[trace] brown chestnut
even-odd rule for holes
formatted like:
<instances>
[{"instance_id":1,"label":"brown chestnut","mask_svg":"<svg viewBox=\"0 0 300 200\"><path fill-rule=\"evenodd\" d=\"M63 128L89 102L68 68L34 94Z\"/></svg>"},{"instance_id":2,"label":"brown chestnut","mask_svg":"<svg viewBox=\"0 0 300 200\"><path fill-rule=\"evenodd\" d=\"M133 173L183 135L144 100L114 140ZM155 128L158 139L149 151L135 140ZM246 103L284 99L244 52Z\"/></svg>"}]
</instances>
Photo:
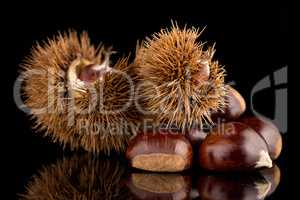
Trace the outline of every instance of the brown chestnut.
<instances>
[{"instance_id":1,"label":"brown chestnut","mask_svg":"<svg viewBox=\"0 0 300 200\"><path fill-rule=\"evenodd\" d=\"M253 129L243 123L235 122L221 124L214 129L205 139L200 146L199 151L199 164L204 168L210 170L220 171L241 170L249 170L258 168L263 167L272 167L272 161L268 153L268 149L266 144L262 137L259 136Z\"/></svg>"},{"instance_id":2,"label":"brown chestnut","mask_svg":"<svg viewBox=\"0 0 300 200\"><path fill-rule=\"evenodd\" d=\"M102 67L102 70L100 65L91 64L84 67L84 68L80 70L79 77L80 80L86 82L94 82L99 78L106 73L106 68Z\"/></svg>"},{"instance_id":3,"label":"brown chestnut","mask_svg":"<svg viewBox=\"0 0 300 200\"><path fill-rule=\"evenodd\" d=\"M245 112L246 108L246 104L244 99L239 92L232 87L231 86L227 86L227 94L225 98L226 103L227 103L223 111L212 113L211 117L214 122L215 122L219 119L231 120L236 119L242 115Z\"/></svg>"},{"instance_id":4,"label":"brown chestnut","mask_svg":"<svg viewBox=\"0 0 300 200\"><path fill-rule=\"evenodd\" d=\"M151 174L137 173L133 173L127 182L127 186L133 195L138 199L175 199L173 200L187 199L188 197L191 186L191 179L189 176L185 176L178 174Z\"/></svg>"},{"instance_id":5,"label":"brown chestnut","mask_svg":"<svg viewBox=\"0 0 300 200\"><path fill-rule=\"evenodd\" d=\"M270 121L256 117L249 117L239 120L242 122L246 124L255 130L255 131L261 135L267 144L269 152L270 157L274 160L278 158L281 152L282 148L282 138L280 133L277 127Z\"/></svg>"},{"instance_id":6,"label":"brown chestnut","mask_svg":"<svg viewBox=\"0 0 300 200\"><path fill-rule=\"evenodd\" d=\"M181 171L186 169L190 167L192 163L193 151L192 147L189 141L185 138L184 134L178 132L164 131L156 132L141 133L136 136L130 141L126 152L126 156L130 163L132 167L140 169L149 171L164 172L172 172Z\"/></svg>"},{"instance_id":7,"label":"brown chestnut","mask_svg":"<svg viewBox=\"0 0 300 200\"><path fill-rule=\"evenodd\" d=\"M258 174L247 174L230 174L229 176L224 174L210 175L203 175L198 178L198 188L200 199L211 200L246 200L250 199L257 200L261 200L265 198L268 194L271 188L271 183L266 180Z\"/></svg>"}]
</instances>

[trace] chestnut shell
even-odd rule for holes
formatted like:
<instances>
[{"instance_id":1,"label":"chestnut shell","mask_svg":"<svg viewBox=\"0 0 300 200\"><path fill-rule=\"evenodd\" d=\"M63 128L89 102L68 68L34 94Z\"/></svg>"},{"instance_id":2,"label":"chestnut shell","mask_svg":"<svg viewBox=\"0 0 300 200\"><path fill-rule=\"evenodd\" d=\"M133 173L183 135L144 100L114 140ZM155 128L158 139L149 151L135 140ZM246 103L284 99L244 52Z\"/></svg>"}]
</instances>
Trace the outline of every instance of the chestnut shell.
<instances>
[{"instance_id":1,"label":"chestnut shell","mask_svg":"<svg viewBox=\"0 0 300 200\"><path fill-rule=\"evenodd\" d=\"M133 167L145 170L152 171L181 171L190 167L192 163L193 151L192 147L189 141L185 138L184 134L175 132L166 131L164 132L156 132L140 133L130 141L126 152L126 156L129 161ZM140 163L136 165L137 158L141 159L142 157L144 163Z\"/></svg>"},{"instance_id":2,"label":"chestnut shell","mask_svg":"<svg viewBox=\"0 0 300 200\"><path fill-rule=\"evenodd\" d=\"M199 151L199 164L204 168L208 170L220 171L243 170L249 170L261 167L272 167L272 162L268 154L268 149L266 144L262 137L259 136L253 129L246 125L238 122L231 122L222 124L215 128L205 139L200 146Z\"/></svg>"}]
</instances>

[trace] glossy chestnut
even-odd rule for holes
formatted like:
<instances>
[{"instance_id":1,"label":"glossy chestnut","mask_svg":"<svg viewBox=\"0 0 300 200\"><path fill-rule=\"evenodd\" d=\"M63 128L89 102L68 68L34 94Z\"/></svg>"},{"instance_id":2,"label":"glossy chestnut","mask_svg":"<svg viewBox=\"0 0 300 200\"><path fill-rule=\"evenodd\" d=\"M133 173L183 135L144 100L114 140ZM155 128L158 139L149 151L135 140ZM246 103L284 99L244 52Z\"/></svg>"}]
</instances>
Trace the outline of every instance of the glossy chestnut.
<instances>
[{"instance_id":1,"label":"glossy chestnut","mask_svg":"<svg viewBox=\"0 0 300 200\"><path fill-rule=\"evenodd\" d=\"M278 158L281 152L282 148L282 138L280 133L277 127L270 121L256 117L248 117L240 120L241 122L246 124L252 128L263 137L263 138L267 144L269 152L270 157L274 160Z\"/></svg>"},{"instance_id":2,"label":"glossy chestnut","mask_svg":"<svg viewBox=\"0 0 300 200\"><path fill-rule=\"evenodd\" d=\"M215 122L221 119L227 121L236 119L242 115L245 112L246 108L246 104L244 99L240 93L232 87L231 86L227 86L227 94L225 98L226 103L227 103L222 113L221 111L218 112L212 113L211 117L214 122Z\"/></svg>"},{"instance_id":3,"label":"glossy chestnut","mask_svg":"<svg viewBox=\"0 0 300 200\"><path fill-rule=\"evenodd\" d=\"M136 136L130 141L126 152L126 156L130 163L132 167L140 169L149 171L164 172L172 172L181 171L186 169L190 167L192 163L193 151L192 147L189 141L185 138L184 134L179 132L161 131L159 132L155 132L141 133Z\"/></svg>"},{"instance_id":4,"label":"glossy chestnut","mask_svg":"<svg viewBox=\"0 0 300 200\"><path fill-rule=\"evenodd\" d=\"M253 129L243 123L235 122L221 124L212 131L201 144L199 150L199 165L208 170L220 171L243 170L250 170L263 167L272 167L272 161L268 153L268 149L266 144L262 137L259 136Z\"/></svg>"}]
</instances>

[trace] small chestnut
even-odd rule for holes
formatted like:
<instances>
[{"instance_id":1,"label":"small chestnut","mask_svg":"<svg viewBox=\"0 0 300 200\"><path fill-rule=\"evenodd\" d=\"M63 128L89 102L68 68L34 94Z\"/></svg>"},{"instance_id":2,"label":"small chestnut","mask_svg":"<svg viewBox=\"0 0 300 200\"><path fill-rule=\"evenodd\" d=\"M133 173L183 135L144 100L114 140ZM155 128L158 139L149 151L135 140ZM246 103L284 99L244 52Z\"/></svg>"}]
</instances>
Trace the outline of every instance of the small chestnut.
<instances>
[{"instance_id":1,"label":"small chestnut","mask_svg":"<svg viewBox=\"0 0 300 200\"><path fill-rule=\"evenodd\" d=\"M189 141L185 138L184 134L179 132L161 131L159 132L153 132L141 133L135 136L129 143L126 152L126 156L130 163L132 167L140 169L149 171L164 172L172 172L181 171L186 169L190 167L192 163L193 151L192 147Z\"/></svg>"},{"instance_id":2,"label":"small chestnut","mask_svg":"<svg viewBox=\"0 0 300 200\"><path fill-rule=\"evenodd\" d=\"M259 136L253 129L246 125L242 123L236 122L230 122L221 124L214 129L212 131L201 144L199 150L199 163L204 169L211 170L220 171L243 170L249 170L258 168L263 167L272 167L272 161L268 153L268 149L266 144L262 137Z\"/></svg>"},{"instance_id":3,"label":"small chestnut","mask_svg":"<svg viewBox=\"0 0 300 200\"><path fill-rule=\"evenodd\" d=\"M177 200L184 199L188 199L189 192L191 187L191 177L178 174L153 174L137 173L133 173L130 177L126 184L129 189L133 195L138 199L172 199Z\"/></svg>"},{"instance_id":4,"label":"small chestnut","mask_svg":"<svg viewBox=\"0 0 300 200\"><path fill-rule=\"evenodd\" d=\"M216 122L219 119L231 120L236 119L242 115L245 112L246 108L246 104L244 99L239 92L232 87L228 85L227 90L227 94L225 98L226 103L227 103L223 111L212 113L211 116L212 120Z\"/></svg>"},{"instance_id":5,"label":"small chestnut","mask_svg":"<svg viewBox=\"0 0 300 200\"><path fill-rule=\"evenodd\" d=\"M240 120L241 122L246 124L252 128L263 137L263 138L267 144L269 152L270 157L274 160L278 158L281 152L282 148L282 138L280 133L277 127L270 121L265 120L257 117L248 117Z\"/></svg>"}]
</instances>

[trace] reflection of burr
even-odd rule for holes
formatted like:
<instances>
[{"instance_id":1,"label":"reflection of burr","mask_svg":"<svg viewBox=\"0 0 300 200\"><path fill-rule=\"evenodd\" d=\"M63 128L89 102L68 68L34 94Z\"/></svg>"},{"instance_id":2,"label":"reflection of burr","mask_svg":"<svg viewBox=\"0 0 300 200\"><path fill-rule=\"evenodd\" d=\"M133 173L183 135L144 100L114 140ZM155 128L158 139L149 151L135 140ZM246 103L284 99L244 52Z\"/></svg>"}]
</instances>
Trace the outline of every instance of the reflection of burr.
<instances>
[{"instance_id":1,"label":"reflection of burr","mask_svg":"<svg viewBox=\"0 0 300 200\"><path fill-rule=\"evenodd\" d=\"M180 128L190 127L194 124L200 125L211 121L210 114L224 108L225 102L226 90L224 86L224 77L225 71L217 62L212 60L215 51L213 47L206 48L203 43L197 42L200 32L195 29L180 29L176 24L169 30L162 30L161 32L154 34L152 38L143 43L137 52L134 64L139 81L137 93L140 100L148 113L153 115L159 123L164 123L170 126L175 125Z\"/></svg>"},{"instance_id":2,"label":"reflection of burr","mask_svg":"<svg viewBox=\"0 0 300 200\"><path fill-rule=\"evenodd\" d=\"M53 165L44 167L37 175L33 176L32 180L28 184L26 188L26 193L21 195L22 199L27 200L48 199L63 200L72 199L77 200L87 199L91 200L102 199L130 199L129 193L122 181L126 171L126 166L118 161L111 158L109 159L99 159L90 155L75 155L70 158L65 158Z\"/></svg>"},{"instance_id":3,"label":"reflection of burr","mask_svg":"<svg viewBox=\"0 0 300 200\"><path fill-rule=\"evenodd\" d=\"M154 174L136 173L132 173L127 183L128 187L134 196L138 199L175 199L173 200L187 199L188 197L191 186L191 179L189 176L185 176L178 174Z\"/></svg>"},{"instance_id":4,"label":"reflection of burr","mask_svg":"<svg viewBox=\"0 0 300 200\"><path fill-rule=\"evenodd\" d=\"M127 74L129 67L127 58L121 59L111 67L109 57L112 51L102 48L95 48L90 42L88 35L84 32L79 38L75 32L69 32L58 36L49 40L41 46L39 45L32 50L31 54L22 65L25 79L24 94L26 104L31 110L32 117L35 121L35 128L44 132L44 135L50 136L55 141L60 143L64 146L69 145L72 149L82 147L88 151L108 153L113 150L118 151L123 151L130 135L134 133L134 128L138 118L135 110L132 105L133 97L133 87L131 77Z\"/></svg>"}]
</instances>

